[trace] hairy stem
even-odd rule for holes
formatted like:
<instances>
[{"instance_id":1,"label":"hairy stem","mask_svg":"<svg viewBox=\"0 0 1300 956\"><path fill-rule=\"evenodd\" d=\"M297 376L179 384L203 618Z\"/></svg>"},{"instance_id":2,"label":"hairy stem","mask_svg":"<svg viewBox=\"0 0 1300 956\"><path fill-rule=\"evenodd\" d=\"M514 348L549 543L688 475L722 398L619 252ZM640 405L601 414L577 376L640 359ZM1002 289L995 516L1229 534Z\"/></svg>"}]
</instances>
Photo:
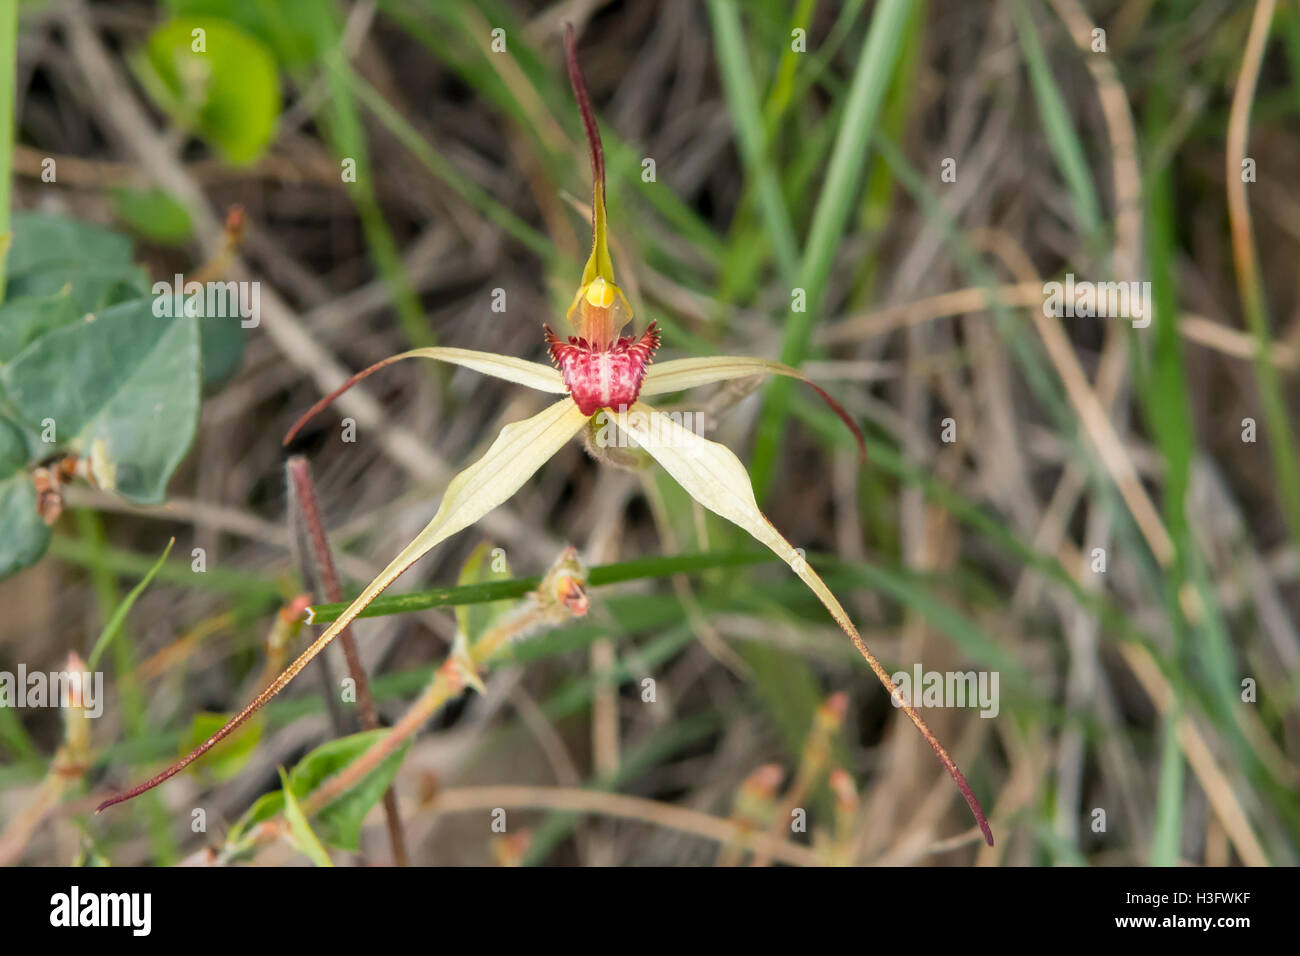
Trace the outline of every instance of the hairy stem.
<instances>
[{"instance_id":1,"label":"hairy stem","mask_svg":"<svg viewBox=\"0 0 1300 956\"><path fill-rule=\"evenodd\" d=\"M287 469L294 486L298 506L310 536L321 587L325 597L332 602L342 601L343 593L320 514L309 462L303 456L292 456L287 463ZM362 664L354 636L349 625L340 632L339 637L349 671L355 685L357 702L362 725L365 730L378 730L380 723L366 672ZM392 855L395 865L404 866L410 864L394 789L390 786L384 793L383 801Z\"/></svg>"}]
</instances>

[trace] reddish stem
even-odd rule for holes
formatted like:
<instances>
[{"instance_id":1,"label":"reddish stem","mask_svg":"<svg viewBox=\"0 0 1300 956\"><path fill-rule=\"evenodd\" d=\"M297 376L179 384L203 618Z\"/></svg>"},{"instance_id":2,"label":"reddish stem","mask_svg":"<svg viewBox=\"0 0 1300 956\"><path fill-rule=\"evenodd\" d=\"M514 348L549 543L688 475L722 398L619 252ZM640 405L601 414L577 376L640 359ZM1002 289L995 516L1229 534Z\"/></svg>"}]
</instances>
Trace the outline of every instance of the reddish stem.
<instances>
[{"instance_id":1,"label":"reddish stem","mask_svg":"<svg viewBox=\"0 0 1300 956\"><path fill-rule=\"evenodd\" d=\"M292 456L286 464L294 486L297 502L310 536L322 589L327 600L335 603L343 601L343 593L319 510L309 462L303 456ZM362 664L354 635L349 624L338 635L349 671L355 685L357 702L363 729L370 731L380 728L379 720L366 672ZM406 866L409 862L394 789L390 786L385 791L383 800L393 859L396 866Z\"/></svg>"},{"instance_id":2,"label":"reddish stem","mask_svg":"<svg viewBox=\"0 0 1300 956\"><path fill-rule=\"evenodd\" d=\"M571 23L566 23L564 37L565 52L569 77L585 129L591 157L593 175L603 203L605 186L605 168L602 143L593 110L578 60L574 30ZM595 211L593 207L593 221Z\"/></svg>"},{"instance_id":3,"label":"reddish stem","mask_svg":"<svg viewBox=\"0 0 1300 956\"><path fill-rule=\"evenodd\" d=\"M842 405L816 383L809 379L803 379L807 384L814 389L823 400L851 431L859 447L859 464L865 464L867 457L867 453L864 434Z\"/></svg>"},{"instance_id":4,"label":"reddish stem","mask_svg":"<svg viewBox=\"0 0 1300 956\"><path fill-rule=\"evenodd\" d=\"M409 353L401 353L382 360L355 374L338 387L316 402L295 422L282 441L282 447L288 447L303 427L313 418L330 405L342 394L358 383L377 371L393 363L409 356Z\"/></svg>"}]
</instances>

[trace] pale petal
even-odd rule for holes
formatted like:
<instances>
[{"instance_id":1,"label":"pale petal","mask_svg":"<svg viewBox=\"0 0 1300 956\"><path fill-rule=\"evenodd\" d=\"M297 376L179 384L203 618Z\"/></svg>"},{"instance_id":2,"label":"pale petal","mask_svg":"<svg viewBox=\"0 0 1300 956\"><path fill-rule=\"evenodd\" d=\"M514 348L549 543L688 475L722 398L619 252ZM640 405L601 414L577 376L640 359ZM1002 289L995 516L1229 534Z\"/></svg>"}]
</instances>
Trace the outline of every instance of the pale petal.
<instances>
[{"instance_id":1,"label":"pale petal","mask_svg":"<svg viewBox=\"0 0 1300 956\"><path fill-rule=\"evenodd\" d=\"M423 357L447 362L469 368L480 373L502 379L547 393L563 394L566 390L562 376L559 371L551 366L497 353L457 348L432 347L412 350L394 357Z\"/></svg>"},{"instance_id":2,"label":"pale petal","mask_svg":"<svg viewBox=\"0 0 1300 956\"><path fill-rule=\"evenodd\" d=\"M665 361L651 366L642 383L640 395L649 396L680 391L722 381L764 374L780 375L797 379L811 386L851 430L860 447L860 457L865 460L865 441L860 429L841 405L813 381L796 369L782 363L760 358L723 355Z\"/></svg>"},{"instance_id":3,"label":"pale petal","mask_svg":"<svg viewBox=\"0 0 1300 956\"><path fill-rule=\"evenodd\" d=\"M482 458L453 478L434 517L421 533L374 579L336 620L276 680L272 687L284 686L350 622L401 574L440 542L477 521L508 499L547 461L581 430L587 419L567 397L529 419L506 426Z\"/></svg>"},{"instance_id":4,"label":"pale petal","mask_svg":"<svg viewBox=\"0 0 1300 956\"><path fill-rule=\"evenodd\" d=\"M465 367L481 373L548 393L563 394L567 391L561 372L552 367L502 354L449 347L429 347L412 350L389 357L357 373L316 403L297 420L285 437L284 444L288 445L300 429L311 419L349 389L375 372L396 362L410 358L427 358Z\"/></svg>"},{"instance_id":5,"label":"pale petal","mask_svg":"<svg viewBox=\"0 0 1300 956\"><path fill-rule=\"evenodd\" d=\"M754 357L742 357L721 355L663 361L652 366L645 377L642 388L642 395L671 393L722 381L762 374L781 374L807 381L806 377L796 369L778 362Z\"/></svg>"},{"instance_id":6,"label":"pale petal","mask_svg":"<svg viewBox=\"0 0 1300 956\"><path fill-rule=\"evenodd\" d=\"M506 426L482 458L453 478L432 521L361 593L336 620L253 701L199 747L160 774L129 791L101 803L96 812L146 791L175 775L225 737L298 675L352 620L413 563L446 538L472 524L512 496L551 457L581 430L588 420L568 397L529 419Z\"/></svg>"},{"instance_id":7,"label":"pale petal","mask_svg":"<svg viewBox=\"0 0 1300 956\"><path fill-rule=\"evenodd\" d=\"M629 409L612 412L615 422L665 468L688 493L708 509L741 527L787 562L829 611L893 697L902 700L888 672L871 652L846 613L822 579L761 513L754 496L749 474L738 458L727 447L702 437L640 401ZM991 832L976 798L958 767L910 703L902 701L902 708L934 750L958 786L979 823L989 846L993 843Z\"/></svg>"}]
</instances>

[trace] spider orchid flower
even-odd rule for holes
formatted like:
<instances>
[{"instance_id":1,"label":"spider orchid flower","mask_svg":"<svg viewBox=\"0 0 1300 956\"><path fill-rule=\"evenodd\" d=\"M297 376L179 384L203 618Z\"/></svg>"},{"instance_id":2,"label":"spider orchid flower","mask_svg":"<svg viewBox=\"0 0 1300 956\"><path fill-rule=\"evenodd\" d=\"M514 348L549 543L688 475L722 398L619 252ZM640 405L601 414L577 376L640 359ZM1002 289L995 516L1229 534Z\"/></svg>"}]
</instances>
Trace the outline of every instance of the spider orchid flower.
<instances>
[{"instance_id":1,"label":"spider orchid flower","mask_svg":"<svg viewBox=\"0 0 1300 956\"><path fill-rule=\"evenodd\" d=\"M170 778L219 742L308 665L353 619L421 557L450 536L474 524L513 495L538 469L602 414L662 466L701 505L742 528L784 560L816 595L928 742L958 786L989 845L994 841L982 809L958 767L870 649L823 580L759 510L747 469L729 448L700 436L644 402L643 398L766 373L792 377L811 385L854 433L865 461L863 434L838 402L794 368L762 358L722 356L652 363L661 339L653 321L639 337L622 335L633 312L616 280L607 240L604 155L597 125L578 62L572 27L566 27L565 46L569 76L586 132L593 175L593 246L567 316L577 334L563 339L544 325L544 339L555 368L501 354L447 347L420 348L395 355L360 372L308 410L285 436L286 446L304 424L354 384L396 361L417 357L442 361L563 398L533 417L506 426L482 458L453 478L433 519L360 594L334 622L249 705L202 745L163 773L101 804L100 810L139 794Z\"/></svg>"}]
</instances>

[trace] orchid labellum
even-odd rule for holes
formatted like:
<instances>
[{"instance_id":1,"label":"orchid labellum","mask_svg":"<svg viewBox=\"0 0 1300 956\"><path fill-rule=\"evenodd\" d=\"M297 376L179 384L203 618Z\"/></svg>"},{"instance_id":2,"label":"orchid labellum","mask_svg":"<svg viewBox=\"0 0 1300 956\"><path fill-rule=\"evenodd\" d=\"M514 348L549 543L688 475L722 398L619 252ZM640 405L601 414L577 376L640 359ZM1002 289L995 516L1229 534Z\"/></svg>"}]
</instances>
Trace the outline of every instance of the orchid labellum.
<instances>
[{"instance_id":1,"label":"orchid labellum","mask_svg":"<svg viewBox=\"0 0 1300 956\"><path fill-rule=\"evenodd\" d=\"M607 240L604 159L600 137L577 59L572 28L566 28L565 43L569 75L586 132L594 180L592 249L567 316L577 334L563 339L544 325L544 338L555 368L500 354L445 347L422 348L401 353L364 370L312 407L288 433L286 445L306 422L348 388L387 365L406 358L421 357L451 363L563 398L531 418L506 426L482 458L453 478L434 517L327 629L250 704L201 746L158 776L100 805L101 810L162 783L215 745L306 667L353 619L421 557L450 536L466 528L509 499L546 462L602 413L665 469L700 504L748 532L782 558L811 589L930 744L959 787L990 846L993 837L982 810L960 770L869 649L828 586L759 510L745 466L728 448L699 435L643 402L643 398L766 373L788 376L809 383L855 434L865 459L865 444L860 430L836 401L792 367L760 358L720 356L652 362L661 338L653 322L640 336L622 334L633 316L625 295L616 282Z\"/></svg>"}]
</instances>

